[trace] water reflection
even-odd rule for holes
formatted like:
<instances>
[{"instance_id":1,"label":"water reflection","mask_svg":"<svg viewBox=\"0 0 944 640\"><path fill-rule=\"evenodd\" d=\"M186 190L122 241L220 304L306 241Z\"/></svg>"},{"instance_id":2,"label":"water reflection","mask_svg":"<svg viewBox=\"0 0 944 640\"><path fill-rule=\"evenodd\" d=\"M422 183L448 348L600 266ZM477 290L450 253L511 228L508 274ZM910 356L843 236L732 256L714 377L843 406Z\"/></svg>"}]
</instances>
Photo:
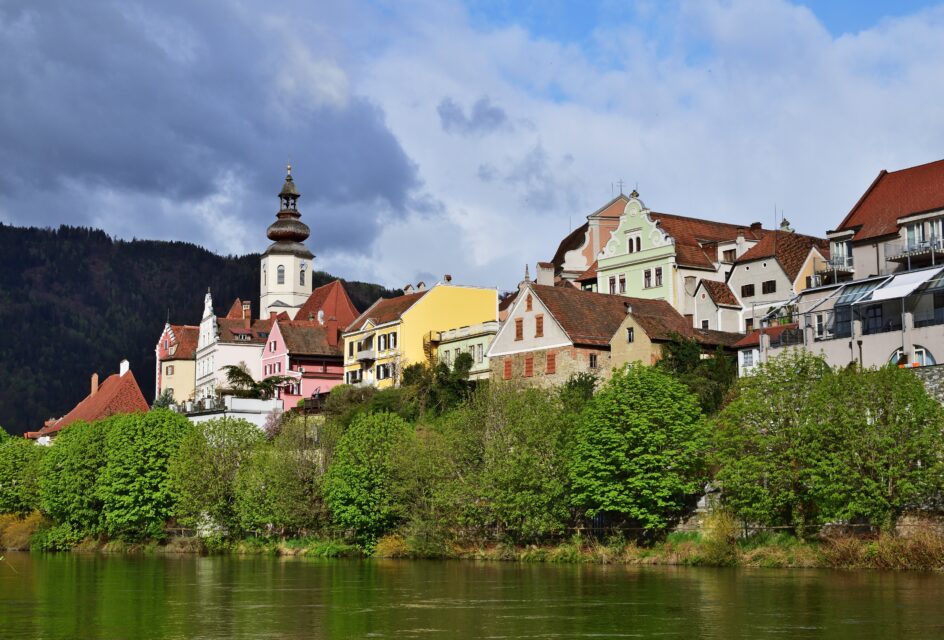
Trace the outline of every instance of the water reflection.
<instances>
[{"instance_id":1,"label":"water reflection","mask_svg":"<svg viewBox=\"0 0 944 640\"><path fill-rule=\"evenodd\" d=\"M0 567L0 634L4 638L207 638L497 638L665 637L670 638L944 638L944 610L939 606L944 590L944 577L933 574L809 571L531 565L500 563L397 561L336 561L250 557L48 555L9 554Z\"/></svg>"}]
</instances>

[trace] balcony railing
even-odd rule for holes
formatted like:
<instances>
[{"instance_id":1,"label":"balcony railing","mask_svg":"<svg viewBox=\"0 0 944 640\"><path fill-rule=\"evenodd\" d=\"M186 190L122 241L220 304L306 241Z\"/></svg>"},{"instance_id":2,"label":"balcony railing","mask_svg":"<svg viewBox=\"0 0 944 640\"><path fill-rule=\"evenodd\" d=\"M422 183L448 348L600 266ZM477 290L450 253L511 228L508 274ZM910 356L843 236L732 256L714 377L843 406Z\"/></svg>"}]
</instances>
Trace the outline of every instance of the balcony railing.
<instances>
[{"instance_id":1,"label":"balcony railing","mask_svg":"<svg viewBox=\"0 0 944 640\"><path fill-rule=\"evenodd\" d=\"M818 264L816 271L821 273L824 272L854 272L853 256L836 255L826 261Z\"/></svg>"},{"instance_id":2,"label":"balcony railing","mask_svg":"<svg viewBox=\"0 0 944 640\"><path fill-rule=\"evenodd\" d=\"M909 262L916 259L923 266L927 260L941 259L944 254L944 238L933 237L927 240L913 240L886 244L885 253L889 261L898 262Z\"/></svg>"},{"instance_id":3,"label":"balcony railing","mask_svg":"<svg viewBox=\"0 0 944 640\"><path fill-rule=\"evenodd\" d=\"M376 360L376 351L373 349L365 349L358 352L356 357L359 362L367 361L371 361Z\"/></svg>"}]
</instances>

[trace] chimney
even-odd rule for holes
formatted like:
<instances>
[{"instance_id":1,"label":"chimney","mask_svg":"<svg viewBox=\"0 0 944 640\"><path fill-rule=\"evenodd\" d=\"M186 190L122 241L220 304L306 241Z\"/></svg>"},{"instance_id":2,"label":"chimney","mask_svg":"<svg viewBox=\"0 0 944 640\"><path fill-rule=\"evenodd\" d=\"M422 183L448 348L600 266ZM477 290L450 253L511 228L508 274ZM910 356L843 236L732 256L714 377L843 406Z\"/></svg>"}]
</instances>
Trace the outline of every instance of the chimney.
<instances>
[{"instance_id":1,"label":"chimney","mask_svg":"<svg viewBox=\"0 0 944 640\"><path fill-rule=\"evenodd\" d=\"M632 314L632 305L628 302L624 303L625 311L627 315Z\"/></svg>"},{"instance_id":2,"label":"chimney","mask_svg":"<svg viewBox=\"0 0 944 640\"><path fill-rule=\"evenodd\" d=\"M94 395L97 393L99 386L99 377L97 373L93 373L91 376L91 388L90 395Z\"/></svg>"},{"instance_id":3,"label":"chimney","mask_svg":"<svg viewBox=\"0 0 944 640\"><path fill-rule=\"evenodd\" d=\"M742 227L738 227L737 230L737 236L739 239L743 239L745 235L745 229Z\"/></svg>"},{"instance_id":4,"label":"chimney","mask_svg":"<svg viewBox=\"0 0 944 640\"><path fill-rule=\"evenodd\" d=\"M123 359L119 365L119 375L122 376L129 372L130 367L128 359ZM97 382L97 375L96 380Z\"/></svg>"},{"instance_id":5,"label":"chimney","mask_svg":"<svg viewBox=\"0 0 944 640\"><path fill-rule=\"evenodd\" d=\"M553 263L539 262L536 269L536 283L539 285L554 286L554 267Z\"/></svg>"},{"instance_id":6,"label":"chimney","mask_svg":"<svg viewBox=\"0 0 944 640\"><path fill-rule=\"evenodd\" d=\"M271 320L275 320L277 314L273 311L270 311L270 314L269 319Z\"/></svg>"},{"instance_id":7,"label":"chimney","mask_svg":"<svg viewBox=\"0 0 944 640\"><path fill-rule=\"evenodd\" d=\"M247 318L251 319L251 302L247 301L242 303L242 318L247 320Z\"/></svg>"},{"instance_id":8,"label":"chimney","mask_svg":"<svg viewBox=\"0 0 944 640\"><path fill-rule=\"evenodd\" d=\"M426 290L426 285L424 281L419 281L416 286L416 290L417 292L421 292Z\"/></svg>"},{"instance_id":9,"label":"chimney","mask_svg":"<svg viewBox=\"0 0 944 640\"><path fill-rule=\"evenodd\" d=\"M753 222L750 226L751 231L753 232L760 231L762 228L762 223L760 222Z\"/></svg>"},{"instance_id":10,"label":"chimney","mask_svg":"<svg viewBox=\"0 0 944 640\"><path fill-rule=\"evenodd\" d=\"M450 274L445 274L443 279L445 283L451 283L452 279L452 275Z\"/></svg>"}]
</instances>

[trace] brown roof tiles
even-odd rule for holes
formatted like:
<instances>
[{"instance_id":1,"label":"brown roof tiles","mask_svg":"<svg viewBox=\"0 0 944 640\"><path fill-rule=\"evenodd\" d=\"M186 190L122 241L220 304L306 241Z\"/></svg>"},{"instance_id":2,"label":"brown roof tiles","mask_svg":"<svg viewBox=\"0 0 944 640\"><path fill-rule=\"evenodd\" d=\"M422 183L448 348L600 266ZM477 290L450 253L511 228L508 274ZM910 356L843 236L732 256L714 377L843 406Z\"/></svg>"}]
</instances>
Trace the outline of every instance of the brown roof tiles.
<instances>
[{"instance_id":1,"label":"brown roof tiles","mask_svg":"<svg viewBox=\"0 0 944 640\"><path fill-rule=\"evenodd\" d=\"M752 247L737 260L737 264L763 259L775 258L791 281L795 281L811 250L815 248L825 257L829 257L829 240L785 231L773 231L767 233L756 245Z\"/></svg>"},{"instance_id":2,"label":"brown roof tiles","mask_svg":"<svg viewBox=\"0 0 944 640\"><path fill-rule=\"evenodd\" d=\"M719 306L726 306L740 308L742 307L726 282L722 282L702 279L699 283L706 291L714 303Z\"/></svg>"},{"instance_id":3,"label":"brown roof tiles","mask_svg":"<svg viewBox=\"0 0 944 640\"><path fill-rule=\"evenodd\" d=\"M718 256L708 254L701 244L734 241L742 231L747 239L759 240L768 232L756 224L749 226L718 222L650 211L649 216L658 223L660 228L675 240L676 248L676 262L681 265L698 268L713 269Z\"/></svg>"},{"instance_id":4,"label":"brown roof tiles","mask_svg":"<svg viewBox=\"0 0 944 640\"><path fill-rule=\"evenodd\" d=\"M426 294L428 290L409 294L386 299L381 298L359 316L347 327L346 331L354 331L360 329L369 319L375 326L388 323L399 319L401 315Z\"/></svg>"},{"instance_id":5,"label":"brown roof tiles","mask_svg":"<svg viewBox=\"0 0 944 640\"><path fill-rule=\"evenodd\" d=\"M124 375L114 374L108 377L98 388L96 392L87 396L68 413L57 421L49 421L37 432L31 432L32 438L53 435L77 421L93 422L120 413L147 412L149 407L132 373L129 369Z\"/></svg>"},{"instance_id":6,"label":"brown roof tiles","mask_svg":"<svg viewBox=\"0 0 944 640\"><path fill-rule=\"evenodd\" d=\"M317 320L319 310L324 312L324 316L326 320L333 318L343 327L347 326L358 316L358 312L341 281L336 280L328 284L316 288L299 310L295 317L299 321Z\"/></svg>"}]
</instances>

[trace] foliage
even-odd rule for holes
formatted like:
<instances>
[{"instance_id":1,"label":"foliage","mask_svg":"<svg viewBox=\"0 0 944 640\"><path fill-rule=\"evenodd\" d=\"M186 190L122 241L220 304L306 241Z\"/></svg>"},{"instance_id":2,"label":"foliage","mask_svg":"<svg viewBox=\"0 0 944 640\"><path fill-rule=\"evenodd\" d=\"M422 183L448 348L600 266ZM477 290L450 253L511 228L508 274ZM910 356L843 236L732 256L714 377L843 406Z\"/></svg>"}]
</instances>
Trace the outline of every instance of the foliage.
<instances>
[{"instance_id":1,"label":"foliage","mask_svg":"<svg viewBox=\"0 0 944 640\"><path fill-rule=\"evenodd\" d=\"M235 298L259 289L259 254L222 257L196 245L182 242L114 240L100 230L63 226L53 229L21 228L0 224L0 321L7 327L29 327L30 339L23 339L19 331L0 333L0 379L5 385L0 397L0 421L14 435L39 428L47 417L63 415L89 393L89 371L113 371L122 358L130 359L142 390L154 389L155 320L163 321L168 315L176 322L199 323L206 289L211 287L218 313L225 313ZM398 294L373 284L345 281L345 287L357 309L365 309L379 297ZM309 274L315 287L336 279L320 271Z\"/></svg>"},{"instance_id":2,"label":"foliage","mask_svg":"<svg viewBox=\"0 0 944 640\"><path fill-rule=\"evenodd\" d=\"M7 513L25 515L39 507L39 485L38 481L42 460L47 451L47 447L38 446L32 441L20 438L3 437L0 441L0 514Z\"/></svg>"},{"instance_id":3,"label":"foliage","mask_svg":"<svg viewBox=\"0 0 944 640\"><path fill-rule=\"evenodd\" d=\"M712 415L720 409L729 390L737 378L737 368L735 358L727 353L719 346L710 358L701 358L701 345L694 339L686 338L678 334L672 334L671 340L662 346L662 358L659 362L659 367L673 374L695 394L705 415Z\"/></svg>"},{"instance_id":4,"label":"foliage","mask_svg":"<svg viewBox=\"0 0 944 640\"><path fill-rule=\"evenodd\" d=\"M164 389L158 397L154 401L151 408L154 409L166 409L175 404L173 393L170 389Z\"/></svg>"},{"instance_id":5,"label":"foliage","mask_svg":"<svg viewBox=\"0 0 944 640\"><path fill-rule=\"evenodd\" d=\"M186 526L195 527L207 521L232 533L239 529L235 505L235 482L238 471L251 455L254 449L264 441L264 435L256 426L244 420L228 418L219 418L196 424L183 438L168 464L168 473L172 490L176 501L174 512L179 522Z\"/></svg>"},{"instance_id":6,"label":"foliage","mask_svg":"<svg viewBox=\"0 0 944 640\"><path fill-rule=\"evenodd\" d=\"M0 514L0 549L17 550L26 550L30 548L32 538L45 527L49 527L47 522L39 511L34 511L25 517L14 514Z\"/></svg>"},{"instance_id":7,"label":"foliage","mask_svg":"<svg viewBox=\"0 0 944 640\"><path fill-rule=\"evenodd\" d=\"M52 552L59 551L70 551L80 543L84 537L83 533L73 528L69 523L40 528L30 539L29 546L31 550Z\"/></svg>"},{"instance_id":8,"label":"foliage","mask_svg":"<svg viewBox=\"0 0 944 640\"><path fill-rule=\"evenodd\" d=\"M274 396L277 388L292 380L287 376L270 376L258 381L254 379L244 362L237 365L226 365L222 369L226 376L228 388L223 393L249 398L270 399Z\"/></svg>"},{"instance_id":9,"label":"foliage","mask_svg":"<svg viewBox=\"0 0 944 640\"><path fill-rule=\"evenodd\" d=\"M98 535L104 530L104 504L98 493L99 480L106 463L108 434L114 424L122 419L115 417L93 423L78 422L61 431L42 463L40 481L40 499L42 511L59 524L66 525L84 535Z\"/></svg>"},{"instance_id":10,"label":"foliage","mask_svg":"<svg viewBox=\"0 0 944 640\"><path fill-rule=\"evenodd\" d=\"M809 485L809 454L812 449L825 445L824 432L808 420L810 401L817 384L831 372L823 359L801 350L789 350L757 368L752 375L740 379L737 386L737 397L717 416L714 443L714 460L718 468L716 479L721 485L725 502L740 518L762 525L791 525L801 537L808 527L824 521Z\"/></svg>"},{"instance_id":11,"label":"foliage","mask_svg":"<svg viewBox=\"0 0 944 640\"><path fill-rule=\"evenodd\" d=\"M376 540L399 522L403 516L402 507L394 501L391 486L392 471L391 452L405 444L411 427L394 413L372 413L357 417L341 438L324 480L324 496L335 523L344 529L353 531L358 542L370 549Z\"/></svg>"},{"instance_id":12,"label":"foliage","mask_svg":"<svg viewBox=\"0 0 944 640\"><path fill-rule=\"evenodd\" d=\"M475 388L475 383L469 380L469 373L474 364L472 356L465 351L457 357L451 367L443 361L431 366L421 363L416 363L405 368L403 372L403 387L414 390L417 403L417 413L421 415L430 412L434 415L440 415L457 406L468 398Z\"/></svg>"},{"instance_id":13,"label":"foliage","mask_svg":"<svg viewBox=\"0 0 944 640\"><path fill-rule=\"evenodd\" d=\"M236 472L234 488L235 512L239 526L244 530L259 534L280 536L301 535L316 528L324 519L320 487L324 455L320 449L319 426L313 419L310 424L304 416L295 416L283 420L280 433L270 441L253 447L251 454Z\"/></svg>"},{"instance_id":14,"label":"foliage","mask_svg":"<svg viewBox=\"0 0 944 640\"><path fill-rule=\"evenodd\" d=\"M106 437L106 463L98 484L98 497L103 501L105 530L109 535L131 541L150 538L163 539L165 523L173 512L174 500L168 470L169 459L174 455L181 442L194 427L184 416L165 410L158 410L142 414L126 414L114 419Z\"/></svg>"},{"instance_id":15,"label":"foliage","mask_svg":"<svg viewBox=\"0 0 944 640\"><path fill-rule=\"evenodd\" d=\"M608 514L626 517L651 533L662 532L674 520L681 516L686 505L700 489L706 477L704 459L707 442L706 426L696 401L687 388L661 369L635 364L614 372L610 381L596 394L578 423L570 472L573 491L572 498L574 505L586 511L587 515Z\"/></svg>"},{"instance_id":16,"label":"foliage","mask_svg":"<svg viewBox=\"0 0 944 640\"><path fill-rule=\"evenodd\" d=\"M598 376L590 372L579 372L572 375L560 388L559 393L561 401L565 410L572 413L579 413L590 400L593 396L595 390L599 382Z\"/></svg>"}]
</instances>

